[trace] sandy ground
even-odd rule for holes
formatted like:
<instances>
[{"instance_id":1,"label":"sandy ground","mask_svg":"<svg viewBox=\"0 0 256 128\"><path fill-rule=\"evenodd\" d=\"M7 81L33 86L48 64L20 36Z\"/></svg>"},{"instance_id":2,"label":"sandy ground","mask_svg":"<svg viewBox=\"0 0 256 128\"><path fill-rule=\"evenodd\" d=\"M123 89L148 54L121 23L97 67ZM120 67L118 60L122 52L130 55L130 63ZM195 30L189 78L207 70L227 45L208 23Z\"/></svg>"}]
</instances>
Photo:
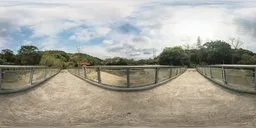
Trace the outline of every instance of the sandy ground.
<instances>
[{"instance_id":1,"label":"sandy ground","mask_svg":"<svg viewBox=\"0 0 256 128\"><path fill-rule=\"evenodd\" d=\"M106 90L89 84L63 70L56 76L39 87L25 92L9 95L0 95L0 126L3 127L41 127L85 127L134 127L138 128L155 127L204 127L208 126L209 128L216 127L223 127L228 128L239 127L256 127L256 95L251 95L241 94L224 89L216 85L204 78L193 69L189 69L182 75L166 84L150 90L139 92L118 92Z\"/></svg>"},{"instance_id":2,"label":"sandy ground","mask_svg":"<svg viewBox=\"0 0 256 128\"><path fill-rule=\"evenodd\" d=\"M101 72L101 77L102 83L111 85L115 86L116 85L120 86L121 85L125 86L126 82L126 77L114 75L106 72Z\"/></svg>"}]
</instances>

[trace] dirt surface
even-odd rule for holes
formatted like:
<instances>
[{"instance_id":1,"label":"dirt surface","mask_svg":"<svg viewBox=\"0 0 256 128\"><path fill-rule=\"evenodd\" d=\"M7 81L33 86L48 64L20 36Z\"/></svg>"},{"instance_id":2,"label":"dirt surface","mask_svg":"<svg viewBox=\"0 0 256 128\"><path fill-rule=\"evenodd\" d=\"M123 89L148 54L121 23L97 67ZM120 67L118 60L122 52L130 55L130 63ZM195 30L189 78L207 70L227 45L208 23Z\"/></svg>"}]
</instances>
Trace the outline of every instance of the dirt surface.
<instances>
[{"instance_id":1,"label":"dirt surface","mask_svg":"<svg viewBox=\"0 0 256 128\"><path fill-rule=\"evenodd\" d=\"M124 85L125 87L126 81L126 77L124 77L112 74L105 72L101 72L101 75L102 79L101 77L102 83L111 85L115 86L116 85L121 86L119 85Z\"/></svg>"},{"instance_id":2,"label":"dirt surface","mask_svg":"<svg viewBox=\"0 0 256 128\"><path fill-rule=\"evenodd\" d=\"M62 71L56 76L39 87L25 92L9 95L0 95L0 126L3 127L45 127L81 127L134 127L138 128L155 127L209 127L223 127L227 128L240 127L256 127L256 95L241 94L224 89L214 84L203 77L193 69L189 69L179 77L166 84L150 90L139 92L118 92L106 90L89 84L82 80L70 74L66 71Z\"/></svg>"}]
</instances>

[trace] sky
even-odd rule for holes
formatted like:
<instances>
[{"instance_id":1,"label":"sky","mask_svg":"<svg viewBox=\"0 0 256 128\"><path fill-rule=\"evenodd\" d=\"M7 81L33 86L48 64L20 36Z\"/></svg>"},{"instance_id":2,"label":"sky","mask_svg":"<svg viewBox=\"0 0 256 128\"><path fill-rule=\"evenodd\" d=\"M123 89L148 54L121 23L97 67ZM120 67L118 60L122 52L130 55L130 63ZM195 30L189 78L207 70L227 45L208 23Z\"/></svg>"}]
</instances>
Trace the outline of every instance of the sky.
<instances>
[{"instance_id":1,"label":"sky","mask_svg":"<svg viewBox=\"0 0 256 128\"><path fill-rule=\"evenodd\" d=\"M8 48L17 51L21 45L35 45L41 50L62 50L73 53L77 51L98 57L102 59L116 56L137 59L154 57L154 52L157 56L165 47L182 46L189 44L193 47L196 43L198 35L204 43L211 40L221 40L229 42L232 37L238 39L243 43L242 47L256 52L256 1L248 0L184 0L82 0L4 0L0 0L0 50Z\"/></svg>"}]
</instances>

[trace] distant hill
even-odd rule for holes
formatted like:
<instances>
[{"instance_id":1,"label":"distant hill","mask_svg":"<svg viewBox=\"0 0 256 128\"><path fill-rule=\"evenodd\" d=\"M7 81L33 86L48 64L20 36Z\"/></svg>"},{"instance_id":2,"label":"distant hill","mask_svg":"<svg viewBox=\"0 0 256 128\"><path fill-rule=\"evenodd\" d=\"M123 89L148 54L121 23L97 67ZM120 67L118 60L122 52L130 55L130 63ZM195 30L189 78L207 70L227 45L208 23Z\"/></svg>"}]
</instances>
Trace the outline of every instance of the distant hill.
<instances>
[{"instance_id":1,"label":"distant hill","mask_svg":"<svg viewBox=\"0 0 256 128\"><path fill-rule=\"evenodd\" d=\"M44 65L52 67L61 67L63 68L74 67L78 66L78 62L83 60L84 62L85 60L87 61L92 65L96 65L101 64L102 60L96 57L93 57L93 56L81 53L67 53L63 51L54 50L50 50L48 51L43 51L41 52L41 56L40 65Z\"/></svg>"},{"instance_id":2,"label":"distant hill","mask_svg":"<svg viewBox=\"0 0 256 128\"><path fill-rule=\"evenodd\" d=\"M87 60L90 64L91 65L97 65L101 64L102 60L98 58L87 54L81 53L68 53L72 61L73 60L76 62L78 62L78 60L82 61L83 60Z\"/></svg>"}]
</instances>

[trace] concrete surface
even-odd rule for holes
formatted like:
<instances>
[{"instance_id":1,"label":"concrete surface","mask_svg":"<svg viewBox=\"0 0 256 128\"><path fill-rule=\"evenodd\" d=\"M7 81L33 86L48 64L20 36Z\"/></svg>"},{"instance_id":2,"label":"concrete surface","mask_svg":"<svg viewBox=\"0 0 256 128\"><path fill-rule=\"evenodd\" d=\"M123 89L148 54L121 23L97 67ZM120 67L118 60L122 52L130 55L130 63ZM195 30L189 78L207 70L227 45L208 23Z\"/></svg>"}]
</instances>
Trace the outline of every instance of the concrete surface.
<instances>
[{"instance_id":1,"label":"concrete surface","mask_svg":"<svg viewBox=\"0 0 256 128\"><path fill-rule=\"evenodd\" d=\"M106 90L89 84L82 80L70 74L66 71L62 71L56 76L42 85L32 90L21 93L0 96L0 127L17 127L21 128L29 127L33 128L50 127L75 127L79 128L86 127L111 127L115 128L120 127L134 127L138 128L155 127L206 127L210 128L221 127L229 128L238 127L256 127L256 95L241 94L224 89L214 84L203 77L193 69L189 69L182 75L166 84L150 90L139 92L118 92Z\"/></svg>"}]
</instances>

